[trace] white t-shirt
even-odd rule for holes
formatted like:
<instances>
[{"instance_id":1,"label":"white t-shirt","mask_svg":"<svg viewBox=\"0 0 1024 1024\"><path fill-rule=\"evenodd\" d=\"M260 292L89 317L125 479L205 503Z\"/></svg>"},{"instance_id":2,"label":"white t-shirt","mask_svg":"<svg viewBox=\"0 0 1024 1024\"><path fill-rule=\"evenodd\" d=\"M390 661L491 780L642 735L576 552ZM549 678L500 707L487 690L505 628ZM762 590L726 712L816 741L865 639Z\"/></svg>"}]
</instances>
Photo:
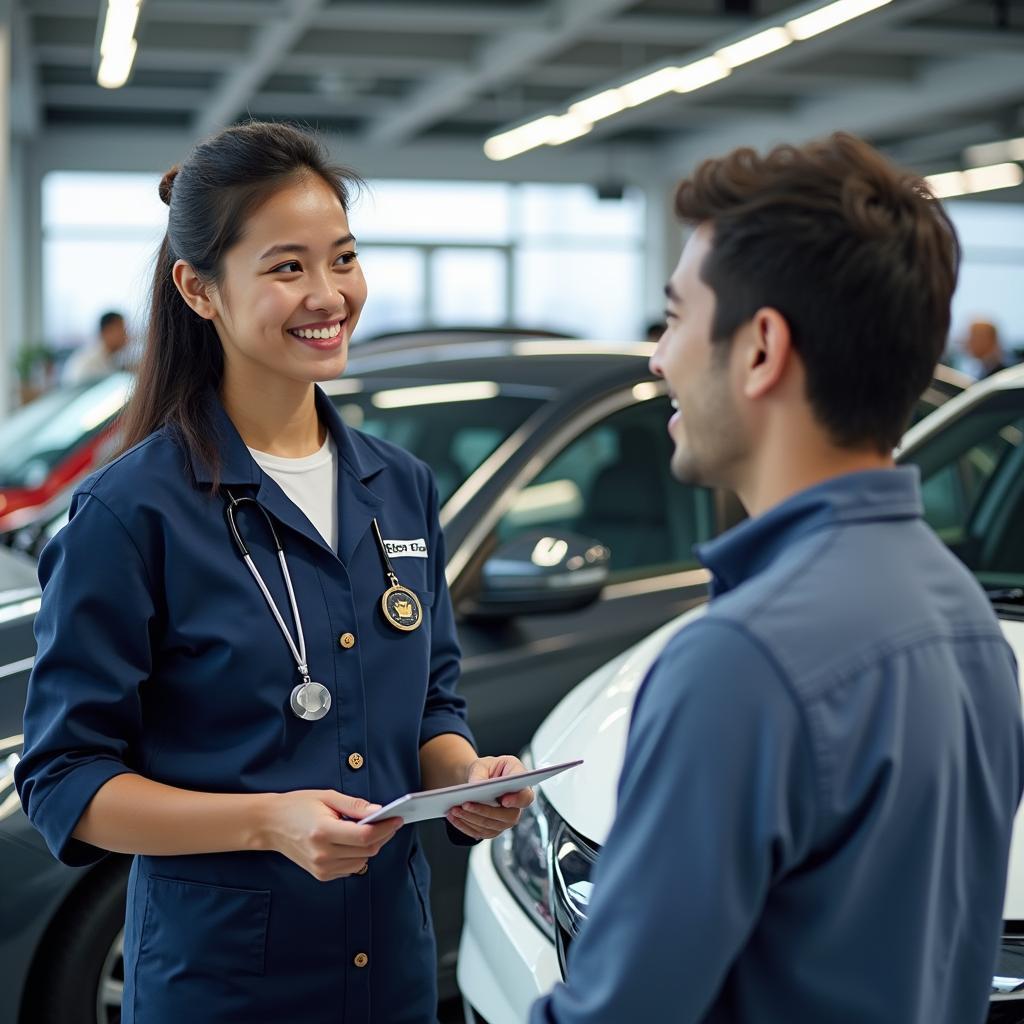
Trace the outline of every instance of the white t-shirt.
<instances>
[{"instance_id":1,"label":"white t-shirt","mask_svg":"<svg viewBox=\"0 0 1024 1024\"><path fill-rule=\"evenodd\" d=\"M83 383L105 376L115 371L118 367L116 356L109 353L102 341L97 340L76 350L65 362L62 374L62 383L72 385Z\"/></svg>"},{"instance_id":2,"label":"white t-shirt","mask_svg":"<svg viewBox=\"0 0 1024 1024\"><path fill-rule=\"evenodd\" d=\"M324 445L314 454L300 458L285 458L249 448L250 453L259 466L279 485L286 495L305 515L333 550L337 550L338 519L337 512L337 449L329 433Z\"/></svg>"}]
</instances>

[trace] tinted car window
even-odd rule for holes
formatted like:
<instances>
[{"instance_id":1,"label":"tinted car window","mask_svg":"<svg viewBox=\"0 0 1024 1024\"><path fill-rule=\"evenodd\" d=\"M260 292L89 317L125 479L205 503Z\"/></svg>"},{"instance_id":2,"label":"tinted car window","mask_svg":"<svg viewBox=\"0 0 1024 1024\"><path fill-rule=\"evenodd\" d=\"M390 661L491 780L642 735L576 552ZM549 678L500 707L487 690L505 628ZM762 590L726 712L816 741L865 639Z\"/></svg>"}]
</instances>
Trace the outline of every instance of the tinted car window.
<instances>
[{"instance_id":1,"label":"tinted car window","mask_svg":"<svg viewBox=\"0 0 1024 1024\"><path fill-rule=\"evenodd\" d=\"M72 451L93 437L113 420L124 406L132 380L128 373L116 373L98 382L54 390L12 414L0 431L0 487L34 487L40 485L59 462Z\"/></svg>"},{"instance_id":2,"label":"tinted car window","mask_svg":"<svg viewBox=\"0 0 1024 1024\"><path fill-rule=\"evenodd\" d=\"M703 489L679 486L670 475L672 444L665 427L672 412L668 398L658 398L627 407L585 431L558 454L518 496L498 526L498 540L504 542L533 529L567 530L597 539L610 548L612 573L638 576L696 566L692 546L710 537L713 531L711 493Z\"/></svg>"},{"instance_id":3,"label":"tinted car window","mask_svg":"<svg viewBox=\"0 0 1024 1024\"><path fill-rule=\"evenodd\" d=\"M346 423L369 434L395 443L425 461L434 472L442 505L500 444L543 404L539 399L499 394L492 397L467 400L411 404L415 393L422 395L422 388L410 389L410 404L402 404L401 389L331 396ZM378 404L386 396L383 407Z\"/></svg>"},{"instance_id":4,"label":"tinted car window","mask_svg":"<svg viewBox=\"0 0 1024 1024\"><path fill-rule=\"evenodd\" d=\"M1024 531L1019 527L1024 520L1024 390L993 393L904 459L920 466L926 519L949 546L976 574L983 584L1000 587L1024 585Z\"/></svg>"}]
</instances>

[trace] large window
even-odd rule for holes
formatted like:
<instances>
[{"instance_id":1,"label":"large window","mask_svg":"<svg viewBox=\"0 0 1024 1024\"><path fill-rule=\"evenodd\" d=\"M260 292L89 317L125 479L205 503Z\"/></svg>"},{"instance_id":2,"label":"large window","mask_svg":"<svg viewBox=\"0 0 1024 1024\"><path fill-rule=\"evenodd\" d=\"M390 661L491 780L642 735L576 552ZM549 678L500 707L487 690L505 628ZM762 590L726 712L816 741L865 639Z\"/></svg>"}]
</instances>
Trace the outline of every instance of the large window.
<instances>
[{"instance_id":1,"label":"large window","mask_svg":"<svg viewBox=\"0 0 1024 1024\"><path fill-rule=\"evenodd\" d=\"M600 200L591 186L379 180L354 199L350 217L370 291L356 338L421 327L512 325L555 330L598 339L640 338L643 314L644 199L639 190L627 190L622 199ZM166 225L166 209L157 196L158 176L145 174L53 172L43 182L43 233L44 327L47 340L61 348L81 343L94 333L98 316L108 308L123 309L137 325L144 316L152 264Z\"/></svg>"},{"instance_id":2,"label":"large window","mask_svg":"<svg viewBox=\"0 0 1024 1024\"><path fill-rule=\"evenodd\" d=\"M954 200L946 204L958 232L963 250L962 259L952 310L951 347L958 362L970 372L976 369L964 355L961 347L969 322L982 319L994 322L999 330L1004 349L1024 354L1024 210L1015 204L966 200Z\"/></svg>"}]
</instances>

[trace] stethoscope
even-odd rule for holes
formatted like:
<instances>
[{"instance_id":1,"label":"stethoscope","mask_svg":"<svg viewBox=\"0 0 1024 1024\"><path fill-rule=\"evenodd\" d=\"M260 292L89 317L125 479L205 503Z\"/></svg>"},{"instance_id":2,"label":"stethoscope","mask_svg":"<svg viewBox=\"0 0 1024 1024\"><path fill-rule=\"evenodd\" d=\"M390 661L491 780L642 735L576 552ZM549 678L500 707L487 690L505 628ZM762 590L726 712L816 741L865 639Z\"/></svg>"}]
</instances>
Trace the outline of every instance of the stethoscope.
<instances>
[{"instance_id":1,"label":"stethoscope","mask_svg":"<svg viewBox=\"0 0 1024 1024\"><path fill-rule=\"evenodd\" d=\"M331 706L331 695L326 686L311 679L308 668L304 635L296 598L282 544L271 516L255 497L247 496L237 497L225 488L227 499L225 515L234 542L262 593L295 661L301 681L291 691L289 705L294 714L301 719L315 721L325 717ZM297 637L292 636L275 601L254 562L236 523L235 513L244 504L251 504L261 513L272 537L287 590ZM392 566L377 521L374 517L372 527L387 579L390 585L381 598L381 609L386 621L399 632L415 631L422 623L422 607L416 594L400 584Z\"/></svg>"}]
</instances>

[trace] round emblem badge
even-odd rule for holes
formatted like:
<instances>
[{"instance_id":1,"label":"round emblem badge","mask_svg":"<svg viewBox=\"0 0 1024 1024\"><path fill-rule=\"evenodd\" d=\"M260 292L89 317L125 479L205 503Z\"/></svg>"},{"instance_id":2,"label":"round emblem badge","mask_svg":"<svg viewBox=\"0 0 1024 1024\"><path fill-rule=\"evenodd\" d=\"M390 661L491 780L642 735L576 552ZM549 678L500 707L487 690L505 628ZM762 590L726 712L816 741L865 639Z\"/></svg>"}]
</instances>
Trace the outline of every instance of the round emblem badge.
<instances>
[{"instance_id":1,"label":"round emblem badge","mask_svg":"<svg viewBox=\"0 0 1024 1024\"><path fill-rule=\"evenodd\" d=\"M395 628L402 631L413 631L420 626L422 619L422 608L419 600L413 592L401 586L394 586L385 592L381 600L382 611L387 621Z\"/></svg>"}]
</instances>

